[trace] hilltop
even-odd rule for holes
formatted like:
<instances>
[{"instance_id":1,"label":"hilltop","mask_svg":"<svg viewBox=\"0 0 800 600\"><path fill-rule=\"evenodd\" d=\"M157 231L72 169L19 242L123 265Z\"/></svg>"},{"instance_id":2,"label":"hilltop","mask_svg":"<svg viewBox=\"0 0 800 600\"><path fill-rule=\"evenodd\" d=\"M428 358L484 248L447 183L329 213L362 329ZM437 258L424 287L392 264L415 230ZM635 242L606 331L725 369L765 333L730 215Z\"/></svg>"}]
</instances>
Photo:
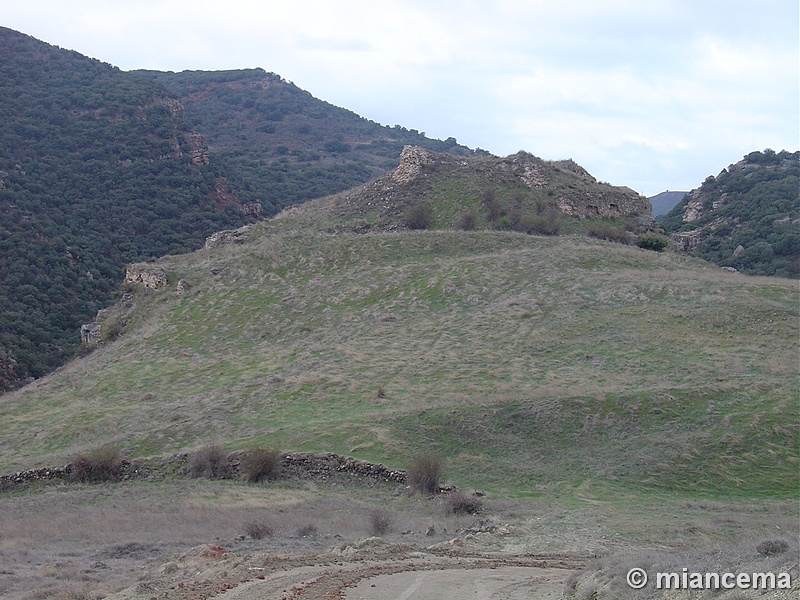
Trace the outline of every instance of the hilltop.
<instances>
[{"instance_id":1,"label":"hilltop","mask_svg":"<svg viewBox=\"0 0 800 600\"><path fill-rule=\"evenodd\" d=\"M330 232L392 231L414 229L506 229L540 234L585 230L588 222L628 224L631 231L647 231L653 226L650 202L630 189L601 183L573 161L545 161L524 151L508 157L460 157L434 152L418 147L407 146L403 150L398 167L388 174L352 190L294 207L277 216L276 220L307 229Z\"/></svg>"},{"instance_id":2,"label":"hilltop","mask_svg":"<svg viewBox=\"0 0 800 600\"><path fill-rule=\"evenodd\" d=\"M721 266L733 268L752 275L774 275L797 278L800 274L800 205L798 199L800 192L800 152L764 150L750 153L740 161L723 170L715 177L710 175L700 187L692 191L660 221L681 250Z\"/></svg>"}]
</instances>

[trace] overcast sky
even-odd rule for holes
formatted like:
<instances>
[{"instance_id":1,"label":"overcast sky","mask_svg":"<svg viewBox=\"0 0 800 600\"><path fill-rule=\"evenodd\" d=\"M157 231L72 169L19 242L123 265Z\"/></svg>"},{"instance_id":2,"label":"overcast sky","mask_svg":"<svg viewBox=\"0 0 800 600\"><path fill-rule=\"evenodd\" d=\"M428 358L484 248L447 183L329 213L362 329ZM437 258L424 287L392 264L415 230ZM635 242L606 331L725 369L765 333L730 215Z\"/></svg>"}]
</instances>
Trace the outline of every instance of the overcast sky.
<instances>
[{"instance_id":1,"label":"overcast sky","mask_svg":"<svg viewBox=\"0 0 800 600\"><path fill-rule=\"evenodd\" d=\"M572 158L600 180L631 187L648 197L666 189L689 190L749 152L766 148L796 150L800 144L800 21L798 0L195 0L1 0L0 24L128 70L143 68L176 71L260 67L279 74L315 96L385 125L399 124L437 138L456 137L460 143L504 156L523 149L546 159Z\"/></svg>"}]
</instances>

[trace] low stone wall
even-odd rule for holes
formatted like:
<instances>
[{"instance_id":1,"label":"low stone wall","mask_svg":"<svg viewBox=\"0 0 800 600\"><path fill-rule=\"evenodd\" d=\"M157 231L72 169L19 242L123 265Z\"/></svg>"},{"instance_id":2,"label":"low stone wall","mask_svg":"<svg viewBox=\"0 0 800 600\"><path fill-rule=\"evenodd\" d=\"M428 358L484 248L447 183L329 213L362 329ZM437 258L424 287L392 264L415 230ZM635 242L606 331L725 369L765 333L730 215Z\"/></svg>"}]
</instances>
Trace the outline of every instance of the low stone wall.
<instances>
[{"instance_id":1,"label":"low stone wall","mask_svg":"<svg viewBox=\"0 0 800 600\"><path fill-rule=\"evenodd\" d=\"M314 479L325 479L337 473L344 473L354 476L404 484L406 483L406 472L402 470L393 470L386 467L382 464L375 464L331 453L326 454L304 453L288 453L283 456L283 478Z\"/></svg>"},{"instance_id":2,"label":"low stone wall","mask_svg":"<svg viewBox=\"0 0 800 600\"><path fill-rule=\"evenodd\" d=\"M324 481L338 474L345 474L350 476L400 484L406 484L406 471L390 469L382 464L375 464L332 453L319 454L313 453L284 453L283 458L283 467L281 479L295 479ZM188 454L180 453L165 459L137 459L133 461L122 460L120 471L120 482L135 479L163 479L176 476L180 477L188 474ZM72 469L71 463L61 467L33 469L0 476L0 490L7 490L18 485L36 482L61 481L67 482ZM234 478L239 477L239 466L242 453L231 455L231 473Z\"/></svg>"}]
</instances>

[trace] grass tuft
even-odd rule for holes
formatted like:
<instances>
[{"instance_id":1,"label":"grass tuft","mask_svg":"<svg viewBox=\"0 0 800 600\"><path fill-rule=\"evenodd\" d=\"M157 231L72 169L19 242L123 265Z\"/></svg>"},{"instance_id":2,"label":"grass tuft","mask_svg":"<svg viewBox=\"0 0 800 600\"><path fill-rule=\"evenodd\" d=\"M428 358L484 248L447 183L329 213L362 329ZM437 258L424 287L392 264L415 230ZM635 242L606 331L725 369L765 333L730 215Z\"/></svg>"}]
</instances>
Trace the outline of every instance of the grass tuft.
<instances>
[{"instance_id":1,"label":"grass tuft","mask_svg":"<svg viewBox=\"0 0 800 600\"><path fill-rule=\"evenodd\" d=\"M415 457L407 473L407 481L411 487L412 491L425 494L432 495L436 494L439 490L440 482L442 476L444 463L442 456L437 453L427 453Z\"/></svg>"}]
</instances>

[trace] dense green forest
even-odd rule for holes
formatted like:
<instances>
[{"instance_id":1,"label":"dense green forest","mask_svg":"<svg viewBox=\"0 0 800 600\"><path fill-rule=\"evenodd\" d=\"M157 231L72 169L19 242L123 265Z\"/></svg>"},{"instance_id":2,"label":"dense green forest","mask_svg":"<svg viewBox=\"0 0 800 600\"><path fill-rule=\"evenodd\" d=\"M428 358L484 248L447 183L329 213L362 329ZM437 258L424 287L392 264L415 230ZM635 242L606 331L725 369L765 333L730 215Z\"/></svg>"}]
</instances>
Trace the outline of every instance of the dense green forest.
<instances>
[{"instance_id":1,"label":"dense green forest","mask_svg":"<svg viewBox=\"0 0 800 600\"><path fill-rule=\"evenodd\" d=\"M750 153L741 161L724 169L717 177L709 176L701 187L689 193L660 223L679 242L683 240L691 254L722 266L731 267L750 275L773 275L785 277L800 277L800 152L764 150Z\"/></svg>"},{"instance_id":2,"label":"dense green forest","mask_svg":"<svg viewBox=\"0 0 800 600\"><path fill-rule=\"evenodd\" d=\"M473 151L457 143L455 137L442 141L427 138L424 133L398 126L383 126L349 111L318 99L276 74L259 69L227 71L138 72L161 84L181 101L186 119L192 128L204 136L212 152L223 160L243 199L261 204L265 215L270 215L287 206L352 188L396 166L403 145L415 145L435 151L462 155L489 154L482 150Z\"/></svg>"},{"instance_id":3,"label":"dense green forest","mask_svg":"<svg viewBox=\"0 0 800 600\"><path fill-rule=\"evenodd\" d=\"M226 176L218 161L193 164L187 125L161 86L139 75L125 73L110 65L41 42L8 29L0 28L0 355L0 390L9 388L19 381L45 374L73 355L78 345L80 324L90 321L98 309L108 305L121 280L125 263L197 248L211 232L246 222L243 213L232 203L222 207L212 192Z\"/></svg>"}]
</instances>

